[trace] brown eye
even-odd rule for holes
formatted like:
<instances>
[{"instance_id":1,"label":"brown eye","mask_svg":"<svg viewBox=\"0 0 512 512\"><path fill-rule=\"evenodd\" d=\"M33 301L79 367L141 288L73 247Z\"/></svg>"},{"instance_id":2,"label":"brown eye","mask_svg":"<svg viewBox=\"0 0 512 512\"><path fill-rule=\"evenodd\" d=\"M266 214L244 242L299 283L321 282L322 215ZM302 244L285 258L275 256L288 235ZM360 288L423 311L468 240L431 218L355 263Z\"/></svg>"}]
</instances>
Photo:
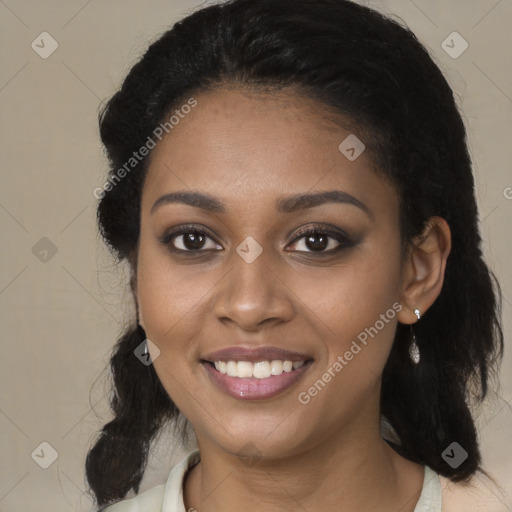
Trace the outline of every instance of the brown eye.
<instances>
[{"instance_id":1,"label":"brown eye","mask_svg":"<svg viewBox=\"0 0 512 512\"><path fill-rule=\"evenodd\" d=\"M293 250L300 252L320 255L330 255L338 252L343 249L355 245L348 235L341 231L337 231L321 227L310 227L298 233L292 244L300 247ZM170 251L178 253L197 253L223 249L220 245L216 243L206 230L197 226L191 225L189 226L181 226L171 230L164 235L160 240L162 244L169 248Z\"/></svg>"},{"instance_id":2,"label":"brown eye","mask_svg":"<svg viewBox=\"0 0 512 512\"><path fill-rule=\"evenodd\" d=\"M202 252L208 250L215 249L219 247L208 234L205 230L196 226L182 226L165 234L160 240L162 244L169 247L170 250L176 252ZM208 241L210 241L209 247L208 245Z\"/></svg>"},{"instance_id":3,"label":"brown eye","mask_svg":"<svg viewBox=\"0 0 512 512\"><path fill-rule=\"evenodd\" d=\"M353 241L344 233L340 231L339 232L321 227L311 227L301 231L292 243L300 246L296 250L300 252L326 254L333 254L343 249L354 245Z\"/></svg>"}]
</instances>

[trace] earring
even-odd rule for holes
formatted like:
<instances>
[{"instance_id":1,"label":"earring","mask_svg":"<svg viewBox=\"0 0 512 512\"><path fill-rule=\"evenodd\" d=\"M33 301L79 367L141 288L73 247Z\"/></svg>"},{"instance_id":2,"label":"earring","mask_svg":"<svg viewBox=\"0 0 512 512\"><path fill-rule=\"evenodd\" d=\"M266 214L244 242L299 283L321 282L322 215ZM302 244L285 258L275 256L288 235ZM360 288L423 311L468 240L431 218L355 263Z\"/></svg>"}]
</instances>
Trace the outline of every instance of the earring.
<instances>
[{"instance_id":1,"label":"earring","mask_svg":"<svg viewBox=\"0 0 512 512\"><path fill-rule=\"evenodd\" d=\"M144 342L144 349L143 356L147 358L148 354L148 344L146 339Z\"/></svg>"},{"instance_id":2,"label":"earring","mask_svg":"<svg viewBox=\"0 0 512 512\"><path fill-rule=\"evenodd\" d=\"M418 364L420 360L420 355L419 346L418 348L416 337L413 330L411 325L410 327L412 336L412 340L409 349L409 355L411 359L414 364ZM414 312L416 314L418 321L420 318L420 314L419 309L415 309Z\"/></svg>"}]
</instances>

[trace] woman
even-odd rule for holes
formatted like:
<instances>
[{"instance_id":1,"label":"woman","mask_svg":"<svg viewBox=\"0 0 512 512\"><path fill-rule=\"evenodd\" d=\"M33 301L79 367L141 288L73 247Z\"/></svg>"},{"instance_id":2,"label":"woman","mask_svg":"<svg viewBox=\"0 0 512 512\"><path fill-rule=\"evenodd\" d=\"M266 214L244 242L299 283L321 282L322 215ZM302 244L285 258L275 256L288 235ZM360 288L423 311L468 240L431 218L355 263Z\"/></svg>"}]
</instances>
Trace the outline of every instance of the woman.
<instances>
[{"instance_id":1,"label":"woman","mask_svg":"<svg viewBox=\"0 0 512 512\"><path fill-rule=\"evenodd\" d=\"M498 287L482 258L473 179L462 120L447 82L413 33L373 10L345 0L236 0L192 13L153 43L102 112L99 129L111 163L109 179L97 193L99 228L115 255L130 262L137 320L117 343L111 362L114 379L113 418L102 431L87 460L87 477L99 505L110 511L234 511L243 507L253 511L388 511L417 512L458 510L454 493L481 468L476 430L467 402L485 397L489 379L501 356L503 340L499 317ZM123 501L129 491L138 492L151 441L167 422L184 417L192 426L199 446L171 471L167 483Z\"/></svg>"}]
</instances>

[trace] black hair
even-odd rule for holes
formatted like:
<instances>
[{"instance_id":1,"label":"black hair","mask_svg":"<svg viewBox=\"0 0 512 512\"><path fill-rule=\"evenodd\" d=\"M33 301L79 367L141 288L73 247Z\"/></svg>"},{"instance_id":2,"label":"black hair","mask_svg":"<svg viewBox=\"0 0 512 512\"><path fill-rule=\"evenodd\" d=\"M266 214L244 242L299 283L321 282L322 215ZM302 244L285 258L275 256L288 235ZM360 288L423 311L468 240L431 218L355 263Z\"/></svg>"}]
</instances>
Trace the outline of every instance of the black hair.
<instances>
[{"instance_id":1,"label":"black hair","mask_svg":"<svg viewBox=\"0 0 512 512\"><path fill-rule=\"evenodd\" d=\"M440 216L448 222L452 236L452 247L447 262L443 287L436 301L414 327L422 361L415 366L408 357L409 326L398 324L391 352L382 376L381 414L396 433L397 447L406 458L427 465L455 482L466 479L482 468L477 435L470 409L471 400L482 401L503 353L499 284L483 259L474 184L464 125L449 84L425 48L408 28L372 9L347 0L234 0L202 8L181 20L154 42L129 72L120 89L100 111L100 133L110 161L110 180L122 168L177 105L201 91L234 86L253 88L293 88L343 116L361 130L379 172L395 185L400 197L400 236L405 248L420 234L430 216ZM114 417L103 428L86 461L87 478L99 505L119 500L131 490L138 492L152 439L165 423L181 414L163 388L152 366L144 366L132 353L146 337L141 326L132 327L118 341L111 360L114 383L112 406ZM149 157L145 157L113 186L105 187L97 209L100 232L116 258L133 261L139 238L141 192ZM469 453L467 459L455 469L445 462L441 453L455 440Z\"/></svg>"}]
</instances>

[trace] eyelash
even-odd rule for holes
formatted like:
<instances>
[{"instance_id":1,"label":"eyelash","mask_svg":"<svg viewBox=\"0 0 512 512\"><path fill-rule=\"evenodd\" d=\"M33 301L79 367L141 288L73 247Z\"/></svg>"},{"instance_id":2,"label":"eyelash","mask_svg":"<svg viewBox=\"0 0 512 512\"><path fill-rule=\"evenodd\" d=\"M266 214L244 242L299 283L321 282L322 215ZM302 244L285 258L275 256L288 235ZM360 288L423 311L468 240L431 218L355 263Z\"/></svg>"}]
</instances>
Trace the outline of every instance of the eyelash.
<instances>
[{"instance_id":1,"label":"eyelash","mask_svg":"<svg viewBox=\"0 0 512 512\"><path fill-rule=\"evenodd\" d=\"M344 249L354 246L355 242L351 240L349 236L340 231L336 231L320 226L310 226L299 231L290 244L294 244L301 239L309 235L324 235L334 239L340 244L333 249L320 251L292 251L307 254L313 254L321 257L335 254ZM160 242L170 250L175 253L186 253L194 255L204 252L210 251L203 249L195 250L186 250L173 247L171 243L173 239L179 236L193 232L194 233L211 239L215 241L208 233L205 229L195 225L183 225L166 233L160 238Z\"/></svg>"}]
</instances>

